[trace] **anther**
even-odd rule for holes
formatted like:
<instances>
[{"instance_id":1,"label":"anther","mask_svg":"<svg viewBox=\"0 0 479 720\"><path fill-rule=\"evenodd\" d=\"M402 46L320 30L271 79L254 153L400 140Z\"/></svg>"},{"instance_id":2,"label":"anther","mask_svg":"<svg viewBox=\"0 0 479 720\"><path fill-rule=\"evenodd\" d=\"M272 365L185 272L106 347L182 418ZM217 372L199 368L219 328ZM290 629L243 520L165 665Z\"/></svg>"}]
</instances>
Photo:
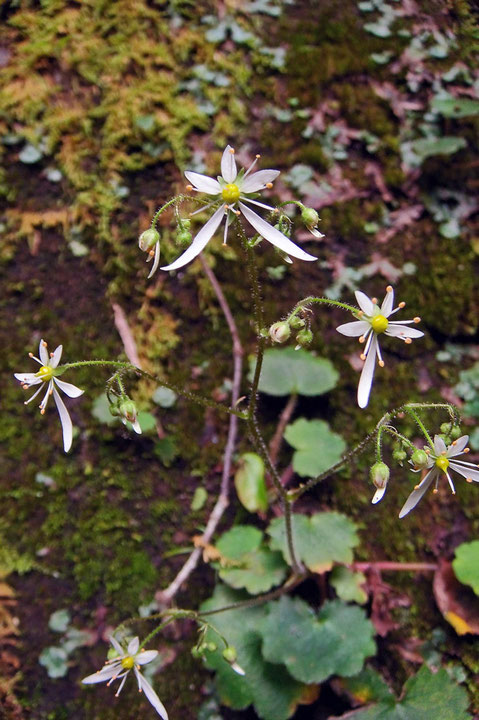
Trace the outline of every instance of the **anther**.
<instances>
[{"instance_id":1,"label":"anther","mask_svg":"<svg viewBox=\"0 0 479 720\"><path fill-rule=\"evenodd\" d=\"M366 361L366 355L363 353L360 354L360 359L364 361L365 359Z\"/></svg>"},{"instance_id":2,"label":"anther","mask_svg":"<svg viewBox=\"0 0 479 720\"><path fill-rule=\"evenodd\" d=\"M31 359L32 358L34 357L32 352L29 352L28 355Z\"/></svg>"},{"instance_id":3,"label":"anther","mask_svg":"<svg viewBox=\"0 0 479 720\"><path fill-rule=\"evenodd\" d=\"M399 308L401 309L405 307L406 303L403 301L401 301L398 305Z\"/></svg>"},{"instance_id":4,"label":"anther","mask_svg":"<svg viewBox=\"0 0 479 720\"><path fill-rule=\"evenodd\" d=\"M378 301L376 297L373 297L371 300L373 304L377 304Z\"/></svg>"},{"instance_id":5,"label":"anther","mask_svg":"<svg viewBox=\"0 0 479 720\"><path fill-rule=\"evenodd\" d=\"M45 347L47 347L47 342L45 341L42 342L43 347L47 348Z\"/></svg>"},{"instance_id":6,"label":"anther","mask_svg":"<svg viewBox=\"0 0 479 720\"><path fill-rule=\"evenodd\" d=\"M455 440L451 443L454 447L457 443L457 440Z\"/></svg>"},{"instance_id":7,"label":"anther","mask_svg":"<svg viewBox=\"0 0 479 720\"><path fill-rule=\"evenodd\" d=\"M241 214L239 210L235 210L234 213L238 216L242 215Z\"/></svg>"},{"instance_id":8,"label":"anther","mask_svg":"<svg viewBox=\"0 0 479 720\"><path fill-rule=\"evenodd\" d=\"M378 363L380 367L384 367L385 366L385 362L383 360L379 360Z\"/></svg>"},{"instance_id":9,"label":"anther","mask_svg":"<svg viewBox=\"0 0 479 720\"><path fill-rule=\"evenodd\" d=\"M419 484L418 484L414 486L414 490L418 490L419 488Z\"/></svg>"},{"instance_id":10,"label":"anther","mask_svg":"<svg viewBox=\"0 0 479 720\"><path fill-rule=\"evenodd\" d=\"M465 453L469 453L470 452L470 448L468 447L466 447L463 452Z\"/></svg>"},{"instance_id":11,"label":"anther","mask_svg":"<svg viewBox=\"0 0 479 720\"><path fill-rule=\"evenodd\" d=\"M442 451L441 454L442 456L446 456L447 452L448 451Z\"/></svg>"},{"instance_id":12,"label":"anther","mask_svg":"<svg viewBox=\"0 0 479 720\"><path fill-rule=\"evenodd\" d=\"M391 293L393 290L392 286L390 285L389 284L386 288L386 291L389 293Z\"/></svg>"},{"instance_id":13,"label":"anther","mask_svg":"<svg viewBox=\"0 0 479 720\"><path fill-rule=\"evenodd\" d=\"M362 343L361 344L365 342L365 336L361 336L358 341L360 342L358 343Z\"/></svg>"},{"instance_id":14,"label":"anther","mask_svg":"<svg viewBox=\"0 0 479 720\"><path fill-rule=\"evenodd\" d=\"M420 322L421 322L421 318L418 316L416 316L413 320L416 324Z\"/></svg>"},{"instance_id":15,"label":"anther","mask_svg":"<svg viewBox=\"0 0 479 720\"><path fill-rule=\"evenodd\" d=\"M266 188L271 189L273 186L274 185L270 182L269 182L267 183L266 184Z\"/></svg>"},{"instance_id":16,"label":"anther","mask_svg":"<svg viewBox=\"0 0 479 720\"><path fill-rule=\"evenodd\" d=\"M50 357L53 358L54 354L54 352L50 352Z\"/></svg>"},{"instance_id":17,"label":"anther","mask_svg":"<svg viewBox=\"0 0 479 720\"><path fill-rule=\"evenodd\" d=\"M473 479L471 478L466 478L466 482L471 483L473 482Z\"/></svg>"},{"instance_id":18,"label":"anther","mask_svg":"<svg viewBox=\"0 0 479 720\"><path fill-rule=\"evenodd\" d=\"M437 494L438 493L438 489L436 488L433 489L433 494Z\"/></svg>"},{"instance_id":19,"label":"anther","mask_svg":"<svg viewBox=\"0 0 479 720\"><path fill-rule=\"evenodd\" d=\"M150 250L148 254L151 256L149 257L153 257L155 255L155 251L154 250Z\"/></svg>"},{"instance_id":20,"label":"anther","mask_svg":"<svg viewBox=\"0 0 479 720\"><path fill-rule=\"evenodd\" d=\"M193 190L193 186L190 184L189 183L186 187L186 189L189 193L190 192Z\"/></svg>"},{"instance_id":21,"label":"anther","mask_svg":"<svg viewBox=\"0 0 479 720\"><path fill-rule=\"evenodd\" d=\"M231 154L235 154L235 150L234 148L230 148L229 151Z\"/></svg>"},{"instance_id":22,"label":"anther","mask_svg":"<svg viewBox=\"0 0 479 720\"><path fill-rule=\"evenodd\" d=\"M409 337L408 337L404 339L404 341L406 344L410 344L412 343L412 339Z\"/></svg>"},{"instance_id":23,"label":"anther","mask_svg":"<svg viewBox=\"0 0 479 720\"><path fill-rule=\"evenodd\" d=\"M43 415L45 414L45 408L40 408L40 414Z\"/></svg>"},{"instance_id":24,"label":"anther","mask_svg":"<svg viewBox=\"0 0 479 720\"><path fill-rule=\"evenodd\" d=\"M256 159L260 159L261 155L259 154L257 154L255 155Z\"/></svg>"},{"instance_id":25,"label":"anther","mask_svg":"<svg viewBox=\"0 0 479 720\"><path fill-rule=\"evenodd\" d=\"M364 314L365 313L361 310L360 310L357 312L357 316L361 318Z\"/></svg>"}]
</instances>

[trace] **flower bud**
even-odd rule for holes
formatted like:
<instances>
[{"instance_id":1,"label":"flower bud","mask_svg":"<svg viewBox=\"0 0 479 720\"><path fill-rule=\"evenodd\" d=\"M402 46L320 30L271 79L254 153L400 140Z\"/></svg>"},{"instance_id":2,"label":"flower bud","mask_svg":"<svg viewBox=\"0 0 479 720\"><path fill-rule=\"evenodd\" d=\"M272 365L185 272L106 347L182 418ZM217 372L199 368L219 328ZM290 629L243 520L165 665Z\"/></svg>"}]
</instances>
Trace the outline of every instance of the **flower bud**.
<instances>
[{"instance_id":1,"label":"flower bud","mask_svg":"<svg viewBox=\"0 0 479 720\"><path fill-rule=\"evenodd\" d=\"M410 461L414 466L416 470L423 469L427 468L429 458L427 454L424 450L416 449L411 456Z\"/></svg>"},{"instance_id":2,"label":"flower bud","mask_svg":"<svg viewBox=\"0 0 479 720\"><path fill-rule=\"evenodd\" d=\"M139 246L142 251L147 252L151 251L160 240L160 236L157 230L153 228L150 228L141 233L139 240Z\"/></svg>"},{"instance_id":3,"label":"flower bud","mask_svg":"<svg viewBox=\"0 0 479 720\"><path fill-rule=\"evenodd\" d=\"M236 663L235 662L237 658L237 652L235 647L233 646L228 646L223 650L222 654L224 659L230 664Z\"/></svg>"},{"instance_id":4,"label":"flower bud","mask_svg":"<svg viewBox=\"0 0 479 720\"><path fill-rule=\"evenodd\" d=\"M305 325L305 320L296 315L289 320L290 327L294 329L300 329L304 327Z\"/></svg>"},{"instance_id":5,"label":"flower bud","mask_svg":"<svg viewBox=\"0 0 479 720\"><path fill-rule=\"evenodd\" d=\"M301 213L301 217L308 230L317 238L323 237L323 234L317 230L317 226L320 220L318 213L312 208L304 207Z\"/></svg>"},{"instance_id":6,"label":"flower bud","mask_svg":"<svg viewBox=\"0 0 479 720\"><path fill-rule=\"evenodd\" d=\"M191 220L189 219L181 219L180 226L183 230L189 230L191 225Z\"/></svg>"},{"instance_id":7,"label":"flower bud","mask_svg":"<svg viewBox=\"0 0 479 720\"><path fill-rule=\"evenodd\" d=\"M440 425L440 432L445 434L449 434L451 431L453 426L452 423L449 422L445 422Z\"/></svg>"},{"instance_id":8,"label":"flower bud","mask_svg":"<svg viewBox=\"0 0 479 720\"><path fill-rule=\"evenodd\" d=\"M217 646L216 643L212 642L208 642L210 643L207 643L207 649L209 652L213 652L217 650Z\"/></svg>"},{"instance_id":9,"label":"flower bud","mask_svg":"<svg viewBox=\"0 0 479 720\"><path fill-rule=\"evenodd\" d=\"M109 405L109 410L112 416L116 417L120 416L121 413L119 408L118 405L118 400L117 402L113 404L113 403Z\"/></svg>"},{"instance_id":10,"label":"flower bud","mask_svg":"<svg viewBox=\"0 0 479 720\"><path fill-rule=\"evenodd\" d=\"M271 326L269 330L269 334L273 342L280 343L287 341L290 336L291 332L288 322L280 321L275 323Z\"/></svg>"},{"instance_id":11,"label":"flower bud","mask_svg":"<svg viewBox=\"0 0 479 720\"><path fill-rule=\"evenodd\" d=\"M304 328L306 329L300 330L296 336L296 341L299 346L303 347L307 346L312 342L313 338L313 334L310 329Z\"/></svg>"},{"instance_id":12,"label":"flower bud","mask_svg":"<svg viewBox=\"0 0 479 720\"><path fill-rule=\"evenodd\" d=\"M118 414L124 423L127 421L131 423L135 431L140 435L142 431L137 418L137 411L135 403L127 396L125 395L118 401Z\"/></svg>"},{"instance_id":13,"label":"flower bud","mask_svg":"<svg viewBox=\"0 0 479 720\"><path fill-rule=\"evenodd\" d=\"M398 446L393 450L392 457L394 460L402 465L403 461L405 460L407 456L407 452L400 446Z\"/></svg>"},{"instance_id":14,"label":"flower bud","mask_svg":"<svg viewBox=\"0 0 479 720\"><path fill-rule=\"evenodd\" d=\"M389 479L390 473L389 467L383 462L376 462L370 469L370 478L375 487L379 489L384 489L386 486Z\"/></svg>"},{"instance_id":15,"label":"flower bud","mask_svg":"<svg viewBox=\"0 0 479 720\"><path fill-rule=\"evenodd\" d=\"M190 244L192 239L192 234L188 231L190 230L182 230L177 234L176 239L178 244L182 246L185 246Z\"/></svg>"}]
</instances>

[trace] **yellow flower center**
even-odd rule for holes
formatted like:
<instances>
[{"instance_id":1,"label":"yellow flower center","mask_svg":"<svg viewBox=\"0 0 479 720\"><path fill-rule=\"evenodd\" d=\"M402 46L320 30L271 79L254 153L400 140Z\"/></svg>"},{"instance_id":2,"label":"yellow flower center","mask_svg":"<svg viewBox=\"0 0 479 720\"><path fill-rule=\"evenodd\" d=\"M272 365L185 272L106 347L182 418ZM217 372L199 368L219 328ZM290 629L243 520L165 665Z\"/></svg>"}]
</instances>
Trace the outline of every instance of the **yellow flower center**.
<instances>
[{"instance_id":1,"label":"yellow flower center","mask_svg":"<svg viewBox=\"0 0 479 720\"><path fill-rule=\"evenodd\" d=\"M223 189L221 193L223 200L227 203L233 204L239 200L240 196L240 190L237 185L232 183L226 185Z\"/></svg>"},{"instance_id":2,"label":"yellow flower center","mask_svg":"<svg viewBox=\"0 0 479 720\"><path fill-rule=\"evenodd\" d=\"M125 656L121 661L122 668L126 670L131 670L134 666L134 661L133 657L129 656Z\"/></svg>"},{"instance_id":3,"label":"yellow flower center","mask_svg":"<svg viewBox=\"0 0 479 720\"><path fill-rule=\"evenodd\" d=\"M378 314L371 321L371 326L376 334L383 333L387 329L389 322L384 315Z\"/></svg>"},{"instance_id":4,"label":"yellow flower center","mask_svg":"<svg viewBox=\"0 0 479 720\"><path fill-rule=\"evenodd\" d=\"M42 366L38 372L37 371L36 376L40 378L44 382L48 381L52 379L54 375L53 368L52 368L48 366Z\"/></svg>"},{"instance_id":5,"label":"yellow flower center","mask_svg":"<svg viewBox=\"0 0 479 720\"><path fill-rule=\"evenodd\" d=\"M438 458L437 458L435 462L435 465L441 470L445 473L446 473L450 463L448 458L442 456Z\"/></svg>"}]
</instances>

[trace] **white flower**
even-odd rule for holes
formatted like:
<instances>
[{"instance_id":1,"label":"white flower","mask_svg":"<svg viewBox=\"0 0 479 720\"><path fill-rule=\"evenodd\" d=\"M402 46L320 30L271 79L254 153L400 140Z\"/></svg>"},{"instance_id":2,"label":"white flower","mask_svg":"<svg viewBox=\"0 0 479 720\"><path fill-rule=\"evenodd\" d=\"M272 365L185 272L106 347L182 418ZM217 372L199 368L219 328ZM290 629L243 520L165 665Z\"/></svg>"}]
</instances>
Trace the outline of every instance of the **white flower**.
<instances>
[{"instance_id":1,"label":"white flower","mask_svg":"<svg viewBox=\"0 0 479 720\"><path fill-rule=\"evenodd\" d=\"M453 470L470 482L479 482L479 470L477 465L469 462L451 459L461 454L468 452L467 444L469 436L465 435L455 440L448 448L441 436L436 435L434 439L434 452L426 450L429 455L427 466L429 471L421 482L417 485L409 496L399 514L399 518L404 517L416 506L433 482L435 482L434 492L436 493L439 480L442 476L446 477L453 494L455 494L455 488L448 470Z\"/></svg>"},{"instance_id":2,"label":"white flower","mask_svg":"<svg viewBox=\"0 0 479 720\"><path fill-rule=\"evenodd\" d=\"M167 271L181 268L200 254L225 218L224 244L227 240L228 228L234 214L238 215L242 214L258 234L288 255L302 260L313 261L317 258L305 252L282 233L263 219L244 203L249 203L271 211L272 208L253 199L250 195L270 187L280 173L276 170L261 170L249 175L259 156L246 171L237 171L233 148L228 145L224 151L221 162L221 175L216 179L191 171L186 171L185 176L190 182L193 190L214 196L214 200L208 207L218 200L223 202L197 234L188 248L176 261L160 269Z\"/></svg>"},{"instance_id":3,"label":"white flower","mask_svg":"<svg viewBox=\"0 0 479 720\"><path fill-rule=\"evenodd\" d=\"M39 359L29 352L30 357L40 364L40 370L36 373L14 373L15 378L21 382L24 389L28 389L32 386L40 385L37 391L24 404L31 402L41 391L46 384L47 388L40 406L40 413L44 414L49 398L52 394L58 410L62 427L63 435L64 451L68 452L72 444L72 424L71 419L56 386L70 397L74 398L82 395L84 391L72 384L61 380L55 376L61 374L61 370L56 370L62 354L62 345L58 346L53 353L48 354L47 344L44 340L40 340L39 347Z\"/></svg>"},{"instance_id":4,"label":"white flower","mask_svg":"<svg viewBox=\"0 0 479 720\"><path fill-rule=\"evenodd\" d=\"M122 680L115 695L118 697L129 673L132 669L138 683L139 692L143 692L156 711L164 720L168 720L167 712L153 688L140 671L140 667L154 660L159 653L155 650L139 650L139 638L135 637L129 643L126 651L115 638L111 636L110 641L117 654L112 660L108 660L102 669L82 680L83 684L92 684L106 681L108 686L115 680Z\"/></svg>"},{"instance_id":5,"label":"white flower","mask_svg":"<svg viewBox=\"0 0 479 720\"><path fill-rule=\"evenodd\" d=\"M376 356L381 367L385 366L379 349L378 335L382 333L386 335L399 338L408 344L412 342L412 339L422 337L425 333L407 326L413 323L421 322L419 317L405 321L389 321L390 316L406 305L403 301L393 310L394 296L393 287L389 286L381 307L378 306L376 298L371 299L364 293L360 291L354 292L360 308L358 314L359 320L341 325L335 329L342 334L351 337L359 337L359 343L367 342L360 359L365 360L359 383L357 397L359 407L363 408L367 406L376 364Z\"/></svg>"}]
</instances>

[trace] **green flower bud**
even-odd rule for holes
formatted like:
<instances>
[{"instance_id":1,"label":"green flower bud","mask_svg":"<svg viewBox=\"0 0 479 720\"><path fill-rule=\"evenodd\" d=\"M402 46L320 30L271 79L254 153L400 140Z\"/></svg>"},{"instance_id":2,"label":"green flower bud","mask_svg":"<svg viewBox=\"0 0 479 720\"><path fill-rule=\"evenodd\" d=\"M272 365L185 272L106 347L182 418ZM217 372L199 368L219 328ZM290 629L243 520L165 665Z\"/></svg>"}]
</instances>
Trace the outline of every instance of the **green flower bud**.
<instances>
[{"instance_id":1,"label":"green flower bud","mask_svg":"<svg viewBox=\"0 0 479 720\"><path fill-rule=\"evenodd\" d=\"M301 217L303 221L307 228L314 236L320 238L325 236L317 230L317 226L320 220L318 213L312 208L304 207L301 213Z\"/></svg>"},{"instance_id":2,"label":"green flower bud","mask_svg":"<svg viewBox=\"0 0 479 720\"><path fill-rule=\"evenodd\" d=\"M440 432L445 434L449 434L451 432L453 425L452 427L452 423L448 422L447 422L440 424Z\"/></svg>"},{"instance_id":3,"label":"green flower bud","mask_svg":"<svg viewBox=\"0 0 479 720\"><path fill-rule=\"evenodd\" d=\"M296 336L296 343L302 347L308 346L312 342L313 338L313 334L310 329L305 328L299 332Z\"/></svg>"},{"instance_id":4,"label":"green flower bud","mask_svg":"<svg viewBox=\"0 0 479 720\"><path fill-rule=\"evenodd\" d=\"M287 341L290 336L291 332L288 322L280 321L275 323L271 326L269 330L269 334L273 342L280 343Z\"/></svg>"},{"instance_id":5,"label":"green flower bud","mask_svg":"<svg viewBox=\"0 0 479 720\"><path fill-rule=\"evenodd\" d=\"M429 458L427 453L423 450L417 448L412 454L410 459L416 470L417 469L424 469L427 467Z\"/></svg>"},{"instance_id":6,"label":"green flower bud","mask_svg":"<svg viewBox=\"0 0 479 720\"><path fill-rule=\"evenodd\" d=\"M113 403L109 405L109 410L112 416L116 417L120 416L121 413L119 407L118 408L118 403L117 401L114 405Z\"/></svg>"},{"instance_id":7,"label":"green flower bud","mask_svg":"<svg viewBox=\"0 0 479 720\"><path fill-rule=\"evenodd\" d=\"M191 650L191 655L196 659L197 659L201 658L202 654L199 649L199 648L195 646Z\"/></svg>"},{"instance_id":8,"label":"green flower bud","mask_svg":"<svg viewBox=\"0 0 479 720\"><path fill-rule=\"evenodd\" d=\"M401 464L406 458L407 457L407 453L401 446L397 446L393 451L392 456L395 461Z\"/></svg>"},{"instance_id":9,"label":"green flower bud","mask_svg":"<svg viewBox=\"0 0 479 720\"><path fill-rule=\"evenodd\" d=\"M150 252L160 240L160 236L157 230L153 228L150 228L141 233L139 240L139 246L141 250L146 252Z\"/></svg>"},{"instance_id":10,"label":"green flower bud","mask_svg":"<svg viewBox=\"0 0 479 720\"><path fill-rule=\"evenodd\" d=\"M126 396L124 396L119 402L118 406L119 414L125 419L132 423L135 423L137 418L137 411L135 403L131 399Z\"/></svg>"},{"instance_id":11,"label":"green flower bud","mask_svg":"<svg viewBox=\"0 0 479 720\"><path fill-rule=\"evenodd\" d=\"M376 488L381 489L385 488L389 479L390 473L389 467L383 462L376 462L370 469L370 478L372 482Z\"/></svg>"},{"instance_id":12,"label":"green flower bud","mask_svg":"<svg viewBox=\"0 0 479 720\"><path fill-rule=\"evenodd\" d=\"M189 229L191 225L191 220L189 219L181 219L180 226L183 230L189 230Z\"/></svg>"},{"instance_id":13,"label":"green flower bud","mask_svg":"<svg viewBox=\"0 0 479 720\"><path fill-rule=\"evenodd\" d=\"M224 659L230 664L236 663L235 662L237 658L237 652L234 646L228 646L223 650L222 654Z\"/></svg>"},{"instance_id":14,"label":"green flower bud","mask_svg":"<svg viewBox=\"0 0 479 720\"><path fill-rule=\"evenodd\" d=\"M181 230L177 235L176 239L178 244L182 246L185 246L190 244L192 239L192 234L188 231L190 230Z\"/></svg>"},{"instance_id":15,"label":"green flower bud","mask_svg":"<svg viewBox=\"0 0 479 720\"><path fill-rule=\"evenodd\" d=\"M453 440L458 439L461 435L462 430L461 430L460 426L456 425L452 428L450 435L450 436Z\"/></svg>"},{"instance_id":16,"label":"green flower bud","mask_svg":"<svg viewBox=\"0 0 479 720\"><path fill-rule=\"evenodd\" d=\"M212 642L208 642L210 643L207 643L207 649L209 652L213 652L217 650L217 646L216 643Z\"/></svg>"},{"instance_id":17,"label":"green flower bud","mask_svg":"<svg viewBox=\"0 0 479 720\"><path fill-rule=\"evenodd\" d=\"M289 323L291 328L296 329L300 329L304 327L305 325L305 320L296 315L290 319Z\"/></svg>"}]
</instances>

